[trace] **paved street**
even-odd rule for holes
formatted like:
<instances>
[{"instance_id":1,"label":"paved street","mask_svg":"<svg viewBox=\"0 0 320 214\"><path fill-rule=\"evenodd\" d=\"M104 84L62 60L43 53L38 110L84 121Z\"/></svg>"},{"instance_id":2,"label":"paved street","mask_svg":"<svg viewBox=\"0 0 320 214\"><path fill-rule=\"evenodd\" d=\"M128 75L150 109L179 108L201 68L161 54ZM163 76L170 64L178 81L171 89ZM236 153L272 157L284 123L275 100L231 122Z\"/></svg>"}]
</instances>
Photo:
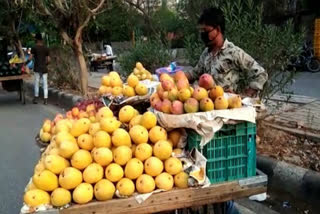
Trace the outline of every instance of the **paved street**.
<instances>
[{"instance_id":1,"label":"paved street","mask_svg":"<svg viewBox=\"0 0 320 214\"><path fill-rule=\"evenodd\" d=\"M316 73L305 72L301 72L297 74L297 75L294 79L296 80L295 81L291 87L292 91L293 89L294 94L320 98L320 72Z\"/></svg>"},{"instance_id":2,"label":"paved street","mask_svg":"<svg viewBox=\"0 0 320 214\"><path fill-rule=\"evenodd\" d=\"M41 104L35 105L29 103L24 106L18 101L16 93L8 93L0 90L0 140L1 144L0 165L0 182L1 186L0 203L0 214L14 214L19 213L22 203L22 199L24 188L33 172L33 168L39 157L39 149L35 144L35 137L43 120L46 118L53 118L56 112L61 110L53 106L45 106Z\"/></svg>"}]
</instances>

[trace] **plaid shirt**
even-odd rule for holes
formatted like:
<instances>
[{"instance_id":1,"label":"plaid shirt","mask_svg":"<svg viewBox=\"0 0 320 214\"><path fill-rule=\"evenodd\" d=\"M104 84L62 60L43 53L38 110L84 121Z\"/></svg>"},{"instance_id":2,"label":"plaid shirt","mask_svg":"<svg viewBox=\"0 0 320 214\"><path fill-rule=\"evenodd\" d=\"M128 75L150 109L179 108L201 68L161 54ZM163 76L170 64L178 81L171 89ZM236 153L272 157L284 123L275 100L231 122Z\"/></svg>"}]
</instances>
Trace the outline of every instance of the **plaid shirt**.
<instances>
[{"instance_id":1,"label":"plaid shirt","mask_svg":"<svg viewBox=\"0 0 320 214\"><path fill-rule=\"evenodd\" d=\"M206 73L211 74L215 80L216 84L222 86L226 90L228 89L239 93L238 85L241 77L246 78L246 81L250 84L248 86L253 89L258 90L262 90L264 85L268 78L268 74L251 56L246 53L240 48L236 46L230 42L226 39L220 51L214 55L210 52L208 52L208 48L205 49L200 57L199 61L195 68L187 73L191 76L191 81L198 79L201 74ZM244 77L244 72L246 73Z\"/></svg>"}]
</instances>

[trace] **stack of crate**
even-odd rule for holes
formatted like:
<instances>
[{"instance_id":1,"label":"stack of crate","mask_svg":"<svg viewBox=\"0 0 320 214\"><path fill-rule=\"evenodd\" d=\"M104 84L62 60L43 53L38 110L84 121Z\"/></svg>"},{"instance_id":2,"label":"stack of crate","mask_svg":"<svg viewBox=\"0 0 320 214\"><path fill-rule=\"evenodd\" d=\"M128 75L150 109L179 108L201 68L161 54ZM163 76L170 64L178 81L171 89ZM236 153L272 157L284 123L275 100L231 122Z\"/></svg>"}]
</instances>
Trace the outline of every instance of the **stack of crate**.
<instances>
[{"instance_id":1,"label":"stack of crate","mask_svg":"<svg viewBox=\"0 0 320 214\"><path fill-rule=\"evenodd\" d=\"M316 57L320 60L320 18L316 18L318 19L315 19L315 23L314 40L314 53Z\"/></svg>"}]
</instances>

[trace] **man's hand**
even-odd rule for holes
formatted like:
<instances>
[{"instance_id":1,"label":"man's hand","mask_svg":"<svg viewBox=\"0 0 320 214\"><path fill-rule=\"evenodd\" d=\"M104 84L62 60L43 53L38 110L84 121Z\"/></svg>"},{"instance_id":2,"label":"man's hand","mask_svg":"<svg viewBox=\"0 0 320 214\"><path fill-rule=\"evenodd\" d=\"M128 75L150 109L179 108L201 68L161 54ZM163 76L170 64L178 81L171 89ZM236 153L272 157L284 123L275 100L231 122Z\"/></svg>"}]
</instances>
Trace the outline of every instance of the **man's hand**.
<instances>
[{"instance_id":1,"label":"man's hand","mask_svg":"<svg viewBox=\"0 0 320 214\"><path fill-rule=\"evenodd\" d=\"M257 90L251 88L247 88L246 90L245 88L245 95L249 97L256 97L258 92Z\"/></svg>"}]
</instances>

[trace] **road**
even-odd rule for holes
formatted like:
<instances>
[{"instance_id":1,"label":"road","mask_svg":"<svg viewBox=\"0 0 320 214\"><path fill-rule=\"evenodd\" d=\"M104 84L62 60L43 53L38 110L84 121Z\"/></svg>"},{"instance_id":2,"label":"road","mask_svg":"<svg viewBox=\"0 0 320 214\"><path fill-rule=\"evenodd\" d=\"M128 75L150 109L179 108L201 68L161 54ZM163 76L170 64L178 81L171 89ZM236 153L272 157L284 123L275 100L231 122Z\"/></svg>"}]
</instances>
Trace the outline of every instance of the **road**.
<instances>
[{"instance_id":1,"label":"road","mask_svg":"<svg viewBox=\"0 0 320 214\"><path fill-rule=\"evenodd\" d=\"M15 93L8 93L0 90L0 143L1 141L0 170L1 173L0 178L1 191L0 198L0 214L14 214L19 213L21 207L24 188L32 175L33 168L40 156L39 149L35 144L35 137L43 120L46 118L53 118L57 111L62 111L58 108L50 105L46 106L41 104L35 105L30 103L24 106L19 102Z\"/></svg>"},{"instance_id":2,"label":"road","mask_svg":"<svg viewBox=\"0 0 320 214\"><path fill-rule=\"evenodd\" d=\"M294 78L294 82L290 88L296 95L301 95L313 97L320 98L320 72L316 73L305 72L301 72L297 74L298 75Z\"/></svg>"}]
</instances>

